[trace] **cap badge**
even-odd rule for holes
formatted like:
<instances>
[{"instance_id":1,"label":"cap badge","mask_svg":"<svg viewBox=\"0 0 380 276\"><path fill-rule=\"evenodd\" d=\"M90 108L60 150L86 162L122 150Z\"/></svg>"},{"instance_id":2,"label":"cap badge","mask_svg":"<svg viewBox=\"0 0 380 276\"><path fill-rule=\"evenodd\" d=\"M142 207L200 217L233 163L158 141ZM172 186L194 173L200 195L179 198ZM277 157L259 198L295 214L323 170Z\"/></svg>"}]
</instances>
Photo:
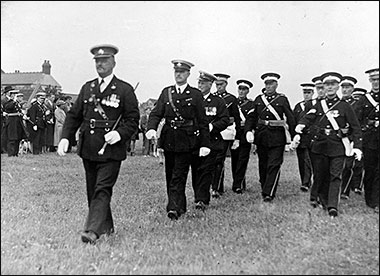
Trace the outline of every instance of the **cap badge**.
<instances>
[{"instance_id":1,"label":"cap badge","mask_svg":"<svg viewBox=\"0 0 380 276\"><path fill-rule=\"evenodd\" d=\"M178 62L177 65L179 67L183 66L182 65L182 63Z\"/></svg>"},{"instance_id":2,"label":"cap badge","mask_svg":"<svg viewBox=\"0 0 380 276\"><path fill-rule=\"evenodd\" d=\"M104 50L103 49L99 49L98 52L98 54L104 54Z\"/></svg>"}]
</instances>

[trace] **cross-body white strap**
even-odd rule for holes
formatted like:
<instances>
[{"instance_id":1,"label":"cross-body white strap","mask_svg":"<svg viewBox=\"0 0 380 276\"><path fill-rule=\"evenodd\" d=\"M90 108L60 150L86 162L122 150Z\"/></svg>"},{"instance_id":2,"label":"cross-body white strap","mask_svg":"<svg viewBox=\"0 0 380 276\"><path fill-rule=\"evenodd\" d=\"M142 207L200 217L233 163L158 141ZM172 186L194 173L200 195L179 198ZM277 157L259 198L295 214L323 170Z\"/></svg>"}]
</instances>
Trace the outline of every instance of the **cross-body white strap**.
<instances>
[{"instance_id":1,"label":"cross-body white strap","mask_svg":"<svg viewBox=\"0 0 380 276\"><path fill-rule=\"evenodd\" d=\"M271 113L275 116L277 120L281 120L280 116L279 115L276 110L272 107L266 98L264 94L261 95L262 100L267 108L268 108Z\"/></svg>"},{"instance_id":2,"label":"cross-body white strap","mask_svg":"<svg viewBox=\"0 0 380 276\"><path fill-rule=\"evenodd\" d=\"M365 95L371 104L375 107L377 113L378 111L379 113L379 103L377 103L369 93L366 93Z\"/></svg>"},{"instance_id":3,"label":"cross-body white strap","mask_svg":"<svg viewBox=\"0 0 380 276\"><path fill-rule=\"evenodd\" d=\"M326 101L324 98L322 101L321 99L321 104L324 112L326 115L326 116L330 122L334 130L339 130L339 127L335 119L332 115L328 109L326 102Z\"/></svg>"}]
</instances>

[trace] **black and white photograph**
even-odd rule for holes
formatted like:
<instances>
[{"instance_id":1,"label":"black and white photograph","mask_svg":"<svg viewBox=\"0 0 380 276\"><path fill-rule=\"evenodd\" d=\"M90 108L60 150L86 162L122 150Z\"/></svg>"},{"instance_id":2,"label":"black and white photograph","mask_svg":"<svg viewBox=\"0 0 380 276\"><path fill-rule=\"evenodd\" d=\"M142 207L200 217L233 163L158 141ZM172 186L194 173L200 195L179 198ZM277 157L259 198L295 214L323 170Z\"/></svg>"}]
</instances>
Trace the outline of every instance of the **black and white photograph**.
<instances>
[{"instance_id":1,"label":"black and white photograph","mask_svg":"<svg viewBox=\"0 0 380 276\"><path fill-rule=\"evenodd\" d=\"M379 1L1 1L1 275L345 275L379 275L379 144Z\"/></svg>"}]
</instances>

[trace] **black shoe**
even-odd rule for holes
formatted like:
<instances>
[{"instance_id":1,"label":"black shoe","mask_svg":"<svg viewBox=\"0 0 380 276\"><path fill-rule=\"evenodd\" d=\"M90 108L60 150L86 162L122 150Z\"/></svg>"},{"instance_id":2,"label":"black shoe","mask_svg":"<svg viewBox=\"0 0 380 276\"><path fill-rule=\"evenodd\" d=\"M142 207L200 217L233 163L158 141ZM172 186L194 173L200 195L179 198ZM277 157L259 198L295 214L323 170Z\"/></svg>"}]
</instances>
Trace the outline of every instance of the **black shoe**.
<instances>
[{"instance_id":1,"label":"black shoe","mask_svg":"<svg viewBox=\"0 0 380 276\"><path fill-rule=\"evenodd\" d=\"M235 188L237 189L233 189L233 192L237 194L242 194L242 192L243 192L241 188Z\"/></svg>"},{"instance_id":2,"label":"black shoe","mask_svg":"<svg viewBox=\"0 0 380 276\"><path fill-rule=\"evenodd\" d=\"M274 199L270 196L265 196L263 199L264 202L270 202Z\"/></svg>"},{"instance_id":3,"label":"black shoe","mask_svg":"<svg viewBox=\"0 0 380 276\"><path fill-rule=\"evenodd\" d=\"M81 238L82 242L86 243L95 244L97 239L98 239L98 236L92 231L84 231L83 233L82 231Z\"/></svg>"},{"instance_id":4,"label":"black shoe","mask_svg":"<svg viewBox=\"0 0 380 276\"><path fill-rule=\"evenodd\" d=\"M199 202L196 202L195 209L203 211L207 210L206 209L206 204L201 201L197 201Z\"/></svg>"},{"instance_id":5,"label":"black shoe","mask_svg":"<svg viewBox=\"0 0 380 276\"><path fill-rule=\"evenodd\" d=\"M345 194L341 194L340 197L342 199L348 200L349 198L349 196Z\"/></svg>"},{"instance_id":6,"label":"black shoe","mask_svg":"<svg viewBox=\"0 0 380 276\"><path fill-rule=\"evenodd\" d=\"M211 195L213 198L219 198L220 196L219 192L215 190L212 190Z\"/></svg>"},{"instance_id":7,"label":"black shoe","mask_svg":"<svg viewBox=\"0 0 380 276\"><path fill-rule=\"evenodd\" d=\"M310 204L313 208L317 208L319 205L317 201L316 200L312 200L311 199Z\"/></svg>"},{"instance_id":8,"label":"black shoe","mask_svg":"<svg viewBox=\"0 0 380 276\"><path fill-rule=\"evenodd\" d=\"M308 192L309 188L310 187L302 185L300 188L300 190L304 192Z\"/></svg>"},{"instance_id":9,"label":"black shoe","mask_svg":"<svg viewBox=\"0 0 380 276\"><path fill-rule=\"evenodd\" d=\"M338 216L338 212L337 209L333 208L332 208L330 209L329 209L328 213L331 218L337 217Z\"/></svg>"},{"instance_id":10,"label":"black shoe","mask_svg":"<svg viewBox=\"0 0 380 276\"><path fill-rule=\"evenodd\" d=\"M167 215L168 215L168 217L172 220L178 220L179 216L177 212L178 211L172 210L170 211L169 211Z\"/></svg>"},{"instance_id":11,"label":"black shoe","mask_svg":"<svg viewBox=\"0 0 380 276\"><path fill-rule=\"evenodd\" d=\"M361 195L362 194L362 190L359 188L355 188L354 191L355 193Z\"/></svg>"},{"instance_id":12,"label":"black shoe","mask_svg":"<svg viewBox=\"0 0 380 276\"><path fill-rule=\"evenodd\" d=\"M375 206L374 208L374 212L377 213L379 213L379 206Z\"/></svg>"}]
</instances>

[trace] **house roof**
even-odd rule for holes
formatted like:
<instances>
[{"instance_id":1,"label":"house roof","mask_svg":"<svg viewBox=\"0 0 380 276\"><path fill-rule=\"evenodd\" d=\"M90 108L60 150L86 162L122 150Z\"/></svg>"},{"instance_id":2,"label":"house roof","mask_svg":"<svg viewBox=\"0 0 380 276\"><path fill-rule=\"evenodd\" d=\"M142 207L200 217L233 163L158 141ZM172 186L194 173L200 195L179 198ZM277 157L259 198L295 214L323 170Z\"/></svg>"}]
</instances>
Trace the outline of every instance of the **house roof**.
<instances>
[{"instance_id":1,"label":"house roof","mask_svg":"<svg viewBox=\"0 0 380 276\"><path fill-rule=\"evenodd\" d=\"M51 75L45 74L41 72L27 72L25 73L19 72L15 73L1 73L1 84L4 85L28 85L40 83L42 85L60 86L60 85Z\"/></svg>"}]
</instances>

